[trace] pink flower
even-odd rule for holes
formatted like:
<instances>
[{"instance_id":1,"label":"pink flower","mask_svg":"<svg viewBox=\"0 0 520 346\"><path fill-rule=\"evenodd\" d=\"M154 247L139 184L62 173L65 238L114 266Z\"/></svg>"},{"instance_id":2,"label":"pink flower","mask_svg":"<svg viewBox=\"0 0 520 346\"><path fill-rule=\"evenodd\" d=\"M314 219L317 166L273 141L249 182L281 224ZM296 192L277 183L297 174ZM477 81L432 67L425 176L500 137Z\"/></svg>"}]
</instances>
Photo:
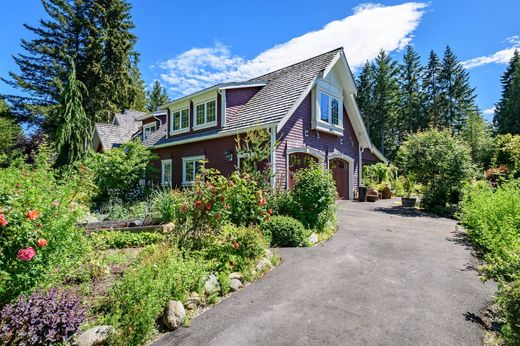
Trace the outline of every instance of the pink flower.
<instances>
[{"instance_id":1,"label":"pink flower","mask_svg":"<svg viewBox=\"0 0 520 346\"><path fill-rule=\"evenodd\" d=\"M23 261L30 261L36 254L35 250L31 247L27 247L26 249L20 249L18 252L17 256L18 260Z\"/></svg>"},{"instance_id":2,"label":"pink flower","mask_svg":"<svg viewBox=\"0 0 520 346\"><path fill-rule=\"evenodd\" d=\"M215 218L218 219L222 218L221 217L221 215L222 214L219 213L215 214Z\"/></svg>"},{"instance_id":3,"label":"pink flower","mask_svg":"<svg viewBox=\"0 0 520 346\"><path fill-rule=\"evenodd\" d=\"M212 204L208 202L206 205L206 209L209 210L213 209L212 208Z\"/></svg>"},{"instance_id":4,"label":"pink flower","mask_svg":"<svg viewBox=\"0 0 520 346\"><path fill-rule=\"evenodd\" d=\"M195 206L199 208L203 208L203 204L201 200L197 200L194 204L195 204Z\"/></svg>"},{"instance_id":5,"label":"pink flower","mask_svg":"<svg viewBox=\"0 0 520 346\"><path fill-rule=\"evenodd\" d=\"M267 215L271 215L272 214L272 210L270 207L267 211Z\"/></svg>"},{"instance_id":6,"label":"pink flower","mask_svg":"<svg viewBox=\"0 0 520 346\"><path fill-rule=\"evenodd\" d=\"M265 198L261 198L258 202L259 206L264 206L268 203L267 202Z\"/></svg>"},{"instance_id":7,"label":"pink flower","mask_svg":"<svg viewBox=\"0 0 520 346\"><path fill-rule=\"evenodd\" d=\"M30 220L36 220L39 216L39 212L36 210L29 210L26 215Z\"/></svg>"},{"instance_id":8,"label":"pink flower","mask_svg":"<svg viewBox=\"0 0 520 346\"><path fill-rule=\"evenodd\" d=\"M42 238L37 241L37 246L41 248L45 247L48 243L48 241L44 238Z\"/></svg>"},{"instance_id":9,"label":"pink flower","mask_svg":"<svg viewBox=\"0 0 520 346\"><path fill-rule=\"evenodd\" d=\"M54 207L58 207L60 203L58 202L60 201L54 201L50 204Z\"/></svg>"},{"instance_id":10,"label":"pink flower","mask_svg":"<svg viewBox=\"0 0 520 346\"><path fill-rule=\"evenodd\" d=\"M4 214L0 214L0 226L4 227L7 226L8 223L6 219Z\"/></svg>"}]
</instances>

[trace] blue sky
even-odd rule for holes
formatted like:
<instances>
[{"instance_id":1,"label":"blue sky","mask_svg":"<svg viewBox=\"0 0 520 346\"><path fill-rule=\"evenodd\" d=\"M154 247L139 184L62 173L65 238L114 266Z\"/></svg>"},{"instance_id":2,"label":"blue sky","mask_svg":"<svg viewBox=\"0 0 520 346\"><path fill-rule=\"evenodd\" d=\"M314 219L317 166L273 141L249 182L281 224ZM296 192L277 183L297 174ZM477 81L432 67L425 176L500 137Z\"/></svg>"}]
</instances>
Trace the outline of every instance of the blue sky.
<instances>
[{"instance_id":1,"label":"blue sky","mask_svg":"<svg viewBox=\"0 0 520 346\"><path fill-rule=\"evenodd\" d=\"M400 59L403 46L411 42L425 60L431 48L441 54L448 43L461 61L465 61L470 72L472 85L477 88L479 107L490 116L490 110L500 95L499 78L514 48L520 46L520 25L517 17L520 12L520 2L515 0L474 0L468 1L436 0L429 2L382 1L378 2L326 0L316 1L275 0L225 1L203 1L133 0L133 16L136 26L135 33L138 37L137 49L141 55L140 66L145 83L150 84L156 79L163 82L172 98L221 81L245 79L343 45L347 56L354 71L365 59L372 59L381 47ZM39 0L24 0L3 2L0 17L0 76L6 76L8 71L16 68L11 55L21 52L18 40L32 38L22 24L36 25L44 13ZM0 81L0 93L17 93Z\"/></svg>"}]
</instances>

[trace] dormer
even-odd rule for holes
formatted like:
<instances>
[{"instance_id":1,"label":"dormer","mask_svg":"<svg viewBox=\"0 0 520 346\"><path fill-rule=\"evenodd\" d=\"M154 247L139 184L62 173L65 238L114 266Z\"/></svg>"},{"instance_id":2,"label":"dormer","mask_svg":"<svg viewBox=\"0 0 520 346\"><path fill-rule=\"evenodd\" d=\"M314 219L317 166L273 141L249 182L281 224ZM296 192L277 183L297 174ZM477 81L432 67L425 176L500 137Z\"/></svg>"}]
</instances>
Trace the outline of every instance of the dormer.
<instances>
[{"instance_id":1,"label":"dormer","mask_svg":"<svg viewBox=\"0 0 520 346\"><path fill-rule=\"evenodd\" d=\"M312 91L312 129L337 135L342 136L344 131L343 120L343 89L333 69L327 75L318 79Z\"/></svg>"}]
</instances>

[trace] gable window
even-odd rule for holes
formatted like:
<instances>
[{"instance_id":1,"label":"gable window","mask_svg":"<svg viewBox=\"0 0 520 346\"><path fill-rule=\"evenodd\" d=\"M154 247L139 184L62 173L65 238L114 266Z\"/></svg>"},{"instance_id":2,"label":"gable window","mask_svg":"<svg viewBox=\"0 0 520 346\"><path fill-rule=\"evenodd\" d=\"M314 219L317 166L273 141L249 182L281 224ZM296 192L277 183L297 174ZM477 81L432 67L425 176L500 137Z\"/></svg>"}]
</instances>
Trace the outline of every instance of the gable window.
<instances>
[{"instance_id":1,"label":"gable window","mask_svg":"<svg viewBox=\"0 0 520 346\"><path fill-rule=\"evenodd\" d=\"M334 125L339 125L339 109L340 101L335 97L328 94L324 92L320 92L320 120L327 123Z\"/></svg>"},{"instance_id":2,"label":"gable window","mask_svg":"<svg viewBox=\"0 0 520 346\"><path fill-rule=\"evenodd\" d=\"M174 133L181 133L189 131L190 122L189 117L189 108L183 108L185 109L176 110L171 113L171 120L172 118L171 125L171 132Z\"/></svg>"},{"instance_id":3,"label":"gable window","mask_svg":"<svg viewBox=\"0 0 520 346\"><path fill-rule=\"evenodd\" d=\"M161 184L164 186L171 186L172 184L172 161L173 160L170 159L166 160L162 160L161 163Z\"/></svg>"},{"instance_id":4,"label":"gable window","mask_svg":"<svg viewBox=\"0 0 520 346\"><path fill-rule=\"evenodd\" d=\"M194 128L201 127L208 127L216 125L217 108L216 107L216 99L208 101L198 104L196 104L194 108L195 110L195 115L194 117L195 121Z\"/></svg>"},{"instance_id":5,"label":"gable window","mask_svg":"<svg viewBox=\"0 0 520 346\"><path fill-rule=\"evenodd\" d=\"M143 126L143 133L142 131L143 136L143 140L147 139L150 135L156 131L156 126L155 121L154 123L148 124Z\"/></svg>"},{"instance_id":6,"label":"gable window","mask_svg":"<svg viewBox=\"0 0 520 346\"><path fill-rule=\"evenodd\" d=\"M194 183L202 161L206 158L202 155L200 156L184 157L182 160L183 164L182 177L182 181L183 185L190 185Z\"/></svg>"},{"instance_id":7,"label":"gable window","mask_svg":"<svg viewBox=\"0 0 520 346\"><path fill-rule=\"evenodd\" d=\"M342 136L344 132L343 123L343 103L342 90L336 86L326 81L320 81L313 91L312 122L312 128L321 131L337 135Z\"/></svg>"}]
</instances>

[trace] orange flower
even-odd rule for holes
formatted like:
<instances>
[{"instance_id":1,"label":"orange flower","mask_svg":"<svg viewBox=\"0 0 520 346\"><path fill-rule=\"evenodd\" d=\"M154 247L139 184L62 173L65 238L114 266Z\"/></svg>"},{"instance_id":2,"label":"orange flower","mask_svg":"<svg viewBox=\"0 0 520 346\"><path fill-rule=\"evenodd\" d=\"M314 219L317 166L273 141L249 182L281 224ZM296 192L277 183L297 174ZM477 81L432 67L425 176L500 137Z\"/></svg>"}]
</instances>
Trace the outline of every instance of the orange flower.
<instances>
[{"instance_id":1,"label":"orange flower","mask_svg":"<svg viewBox=\"0 0 520 346\"><path fill-rule=\"evenodd\" d=\"M272 214L272 210L270 207L267 211L267 214L270 215Z\"/></svg>"},{"instance_id":2,"label":"orange flower","mask_svg":"<svg viewBox=\"0 0 520 346\"><path fill-rule=\"evenodd\" d=\"M37 241L37 246L41 248L45 247L48 243L48 241L44 238L42 238Z\"/></svg>"},{"instance_id":3,"label":"orange flower","mask_svg":"<svg viewBox=\"0 0 520 346\"><path fill-rule=\"evenodd\" d=\"M32 220L36 220L39 216L39 212L36 210L29 210L26 215L28 219Z\"/></svg>"},{"instance_id":4,"label":"orange flower","mask_svg":"<svg viewBox=\"0 0 520 346\"><path fill-rule=\"evenodd\" d=\"M239 247L239 242L238 244L237 240L233 240L232 245L235 250L237 250Z\"/></svg>"},{"instance_id":5,"label":"orange flower","mask_svg":"<svg viewBox=\"0 0 520 346\"><path fill-rule=\"evenodd\" d=\"M258 202L258 203L260 206L264 206L268 203L267 202L265 198L261 198Z\"/></svg>"}]
</instances>

